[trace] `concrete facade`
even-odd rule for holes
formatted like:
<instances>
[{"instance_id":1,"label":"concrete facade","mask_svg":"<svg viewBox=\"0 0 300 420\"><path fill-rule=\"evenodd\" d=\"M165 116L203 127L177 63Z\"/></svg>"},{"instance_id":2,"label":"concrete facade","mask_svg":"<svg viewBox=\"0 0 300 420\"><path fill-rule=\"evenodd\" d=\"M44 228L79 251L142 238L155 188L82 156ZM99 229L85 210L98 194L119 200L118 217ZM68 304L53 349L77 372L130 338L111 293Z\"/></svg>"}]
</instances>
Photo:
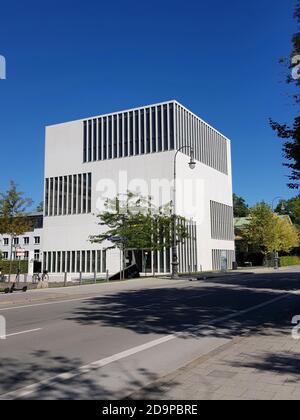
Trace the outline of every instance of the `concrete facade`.
<instances>
[{"instance_id":1,"label":"concrete facade","mask_svg":"<svg viewBox=\"0 0 300 420\"><path fill-rule=\"evenodd\" d=\"M232 215L232 186L230 141L175 101L137 109L55 125L46 128L45 160L45 211L43 237L44 241L43 253L44 267L52 273L83 271L89 273L96 271L102 273L108 269L111 274L120 270L120 253L116 250L105 251L106 247L111 244L96 245L90 243L89 236L100 232L96 216L102 208L105 197L113 198L119 193L138 191L145 195L150 194L157 205L165 204L173 200L173 178L174 158L176 150L186 144L194 148L197 166L193 171L189 168L189 150L183 150L177 156L177 213L196 224L196 258L192 261L187 261L181 271L218 269L220 264L214 260L214 255L227 257L227 266L231 269L234 253L233 216L223 223L222 216L217 214L213 235L211 215L212 203L221 203L228 214ZM156 273L170 273L170 255L158 255ZM222 223L229 233L224 236ZM87 187L89 175L91 184ZM90 199L90 208L86 201ZM127 151L124 147L128 141Z\"/></svg>"}]
</instances>

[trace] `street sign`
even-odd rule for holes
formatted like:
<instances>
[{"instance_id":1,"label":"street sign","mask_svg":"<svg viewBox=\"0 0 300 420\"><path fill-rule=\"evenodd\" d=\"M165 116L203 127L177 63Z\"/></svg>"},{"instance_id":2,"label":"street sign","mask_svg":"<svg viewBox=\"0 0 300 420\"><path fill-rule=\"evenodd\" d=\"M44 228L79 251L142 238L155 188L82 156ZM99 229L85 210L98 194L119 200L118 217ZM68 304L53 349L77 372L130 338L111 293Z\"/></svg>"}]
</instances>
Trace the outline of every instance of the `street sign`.
<instances>
[{"instance_id":1,"label":"street sign","mask_svg":"<svg viewBox=\"0 0 300 420\"><path fill-rule=\"evenodd\" d=\"M24 257L25 255L26 250L21 248L17 248L16 251L16 256L19 257Z\"/></svg>"}]
</instances>

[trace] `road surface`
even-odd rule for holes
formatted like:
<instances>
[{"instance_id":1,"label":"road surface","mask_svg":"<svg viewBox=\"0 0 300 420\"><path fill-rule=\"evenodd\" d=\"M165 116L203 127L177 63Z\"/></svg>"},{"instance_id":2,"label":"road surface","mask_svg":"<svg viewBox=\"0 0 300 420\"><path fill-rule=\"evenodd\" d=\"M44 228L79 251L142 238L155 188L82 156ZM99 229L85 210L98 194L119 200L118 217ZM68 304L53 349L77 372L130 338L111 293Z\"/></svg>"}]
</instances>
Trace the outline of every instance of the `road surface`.
<instances>
[{"instance_id":1,"label":"road surface","mask_svg":"<svg viewBox=\"0 0 300 420\"><path fill-rule=\"evenodd\" d=\"M267 326L291 325L292 318L300 313L300 268L214 278L200 281L157 279L140 279L121 283L93 285L63 289L31 291L26 294L0 295L0 316L5 317L7 324L7 340L0 340L1 370L0 399L122 399L202 356L207 355L239 336L263 330ZM158 387L152 391L152 397L164 391Z\"/></svg>"}]
</instances>

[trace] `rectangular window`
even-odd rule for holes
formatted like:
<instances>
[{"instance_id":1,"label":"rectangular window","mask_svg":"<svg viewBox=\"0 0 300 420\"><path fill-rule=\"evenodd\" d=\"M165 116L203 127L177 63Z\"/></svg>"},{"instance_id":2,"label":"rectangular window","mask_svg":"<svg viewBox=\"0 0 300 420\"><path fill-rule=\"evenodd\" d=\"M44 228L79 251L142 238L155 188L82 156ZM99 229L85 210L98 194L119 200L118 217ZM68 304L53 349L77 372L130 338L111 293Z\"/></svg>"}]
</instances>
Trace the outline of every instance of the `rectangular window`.
<instances>
[{"instance_id":1,"label":"rectangular window","mask_svg":"<svg viewBox=\"0 0 300 420\"><path fill-rule=\"evenodd\" d=\"M67 176L64 176L63 179L63 215L66 215L67 213Z\"/></svg>"},{"instance_id":2,"label":"rectangular window","mask_svg":"<svg viewBox=\"0 0 300 420\"><path fill-rule=\"evenodd\" d=\"M62 211L63 211L62 207L63 197L63 177L59 177L59 205L58 214L61 215L62 215Z\"/></svg>"},{"instance_id":3,"label":"rectangular window","mask_svg":"<svg viewBox=\"0 0 300 420\"><path fill-rule=\"evenodd\" d=\"M109 117L108 120L108 159L112 159L112 117Z\"/></svg>"},{"instance_id":4,"label":"rectangular window","mask_svg":"<svg viewBox=\"0 0 300 420\"><path fill-rule=\"evenodd\" d=\"M140 116L141 120L141 154L144 154L145 152L145 117L144 110L141 110Z\"/></svg>"},{"instance_id":5,"label":"rectangular window","mask_svg":"<svg viewBox=\"0 0 300 420\"><path fill-rule=\"evenodd\" d=\"M128 155L128 123L128 116L126 112L124 115L124 156L127 157Z\"/></svg>"},{"instance_id":6,"label":"rectangular window","mask_svg":"<svg viewBox=\"0 0 300 420\"><path fill-rule=\"evenodd\" d=\"M80 251L77 251L76 262L76 270L78 274L81 270L80 257Z\"/></svg>"},{"instance_id":7,"label":"rectangular window","mask_svg":"<svg viewBox=\"0 0 300 420\"><path fill-rule=\"evenodd\" d=\"M154 106L152 109L151 107L152 121L152 151L153 153L156 152L156 109Z\"/></svg>"},{"instance_id":8,"label":"rectangular window","mask_svg":"<svg viewBox=\"0 0 300 420\"><path fill-rule=\"evenodd\" d=\"M161 106L158 106L158 150L159 152L162 151L162 118Z\"/></svg>"},{"instance_id":9,"label":"rectangular window","mask_svg":"<svg viewBox=\"0 0 300 420\"><path fill-rule=\"evenodd\" d=\"M60 273L61 273L61 252L57 252L57 272Z\"/></svg>"},{"instance_id":10,"label":"rectangular window","mask_svg":"<svg viewBox=\"0 0 300 420\"><path fill-rule=\"evenodd\" d=\"M45 216L48 216L49 212L49 181L48 177L45 181Z\"/></svg>"},{"instance_id":11,"label":"rectangular window","mask_svg":"<svg viewBox=\"0 0 300 420\"><path fill-rule=\"evenodd\" d=\"M24 237L23 240L24 245L29 245L29 237Z\"/></svg>"},{"instance_id":12,"label":"rectangular window","mask_svg":"<svg viewBox=\"0 0 300 420\"><path fill-rule=\"evenodd\" d=\"M56 216L58 211L58 179L56 176L54 183L54 212L54 216Z\"/></svg>"},{"instance_id":13,"label":"rectangular window","mask_svg":"<svg viewBox=\"0 0 300 420\"><path fill-rule=\"evenodd\" d=\"M174 128L175 130L174 121L174 105L172 104L171 103L169 107L169 111L170 129L170 150L174 150L175 146L175 137Z\"/></svg>"},{"instance_id":14,"label":"rectangular window","mask_svg":"<svg viewBox=\"0 0 300 420\"><path fill-rule=\"evenodd\" d=\"M86 163L87 161L87 123L88 122L84 121L83 126L83 162Z\"/></svg>"},{"instance_id":15,"label":"rectangular window","mask_svg":"<svg viewBox=\"0 0 300 420\"><path fill-rule=\"evenodd\" d=\"M79 215L82 211L82 175L80 175L82 174L78 175L78 213Z\"/></svg>"},{"instance_id":16,"label":"rectangular window","mask_svg":"<svg viewBox=\"0 0 300 420\"><path fill-rule=\"evenodd\" d=\"M83 196L83 205L82 212L85 213L87 212L87 175L85 174L83 174L83 190L82 194Z\"/></svg>"},{"instance_id":17,"label":"rectangular window","mask_svg":"<svg viewBox=\"0 0 300 420\"><path fill-rule=\"evenodd\" d=\"M105 116L103 119L103 160L106 160L107 158L107 119Z\"/></svg>"},{"instance_id":18,"label":"rectangular window","mask_svg":"<svg viewBox=\"0 0 300 420\"><path fill-rule=\"evenodd\" d=\"M140 154L139 147L139 137L140 139L139 132L139 112L137 111L135 111L135 155L139 155Z\"/></svg>"},{"instance_id":19,"label":"rectangular window","mask_svg":"<svg viewBox=\"0 0 300 420\"><path fill-rule=\"evenodd\" d=\"M102 120L100 117L98 120L98 160L102 160Z\"/></svg>"},{"instance_id":20,"label":"rectangular window","mask_svg":"<svg viewBox=\"0 0 300 420\"><path fill-rule=\"evenodd\" d=\"M134 126L133 121L133 112L130 112L129 116L130 120L129 129L129 137L130 149L129 154L131 157L134 153L133 152L134 137L133 130Z\"/></svg>"},{"instance_id":21,"label":"rectangular window","mask_svg":"<svg viewBox=\"0 0 300 420\"><path fill-rule=\"evenodd\" d=\"M92 160L92 122L90 119L88 122L88 162L91 162Z\"/></svg>"},{"instance_id":22,"label":"rectangular window","mask_svg":"<svg viewBox=\"0 0 300 420\"><path fill-rule=\"evenodd\" d=\"M168 114L167 105L164 105L163 109L163 113L164 125L163 123L164 129L164 149L165 151L169 150L168 139Z\"/></svg>"},{"instance_id":23,"label":"rectangular window","mask_svg":"<svg viewBox=\"0 0 300 420\"><path fill-rule=\"evenodd\" d=\"M224 204L212 201L210 202L211 222L211 235L212 239L221 240L234 241L234 233L233 212L233 208Z\"/></svg>"},{"instance_id":24,"label":"rectangular window","mask_svg":"<svg viewBox=\"0 0 300 420\"><path fill-rule=\"evenodd\" d=\"M85 255L86 257L85 251L82 251L81 254L81 270L84 274L86 271L86 259Z\"/></svg>"},{"instance_id":25,"label":"rectangular window","mask_svg":"<svg viewBox=\"0 0 300 420\"><path fill-rule=\"evenodd\" d=\"M19 245L19 238L13 238L13 244L15 245Z\"/></svg>"},{"instance_id":26,"label":"rectangular window","mask_svg":"<svg viewBox=\"0 0 300 420\"><path fill-rule=\"evenodd\" d=\"M97 121L95 118L93 121L93 161L96 161L97 159Z\"/></svg>"},{"instance_id":27,"label":"rectangular window","mask_svg":"<svg viewBox=\"0 0 300 420\"><path fill-rule=\"evenodd\" d=\"M49 215L52 216L53 214L53 197L54 181L52 177L50 180L50 185L49 202L50 209L49 211Z\"/></svg>"},{"instance_id":28,"label":"rectangular window","mask_svg":"<svg viewBox=\"0 0 300 420\"><path fill-rule=\"evenodd\" d=\"M91 173L89 173L88 176L88 210L87 208L88 213L91 213L91 203L92 187L92 180Z\"/></svg>"},{"instance_id":29,"label":"rectangular window","mask_svg":"<svg viewBox=\"0 0 300 420\"><path fill-rule=\"evenodd\" d=\"M7 246L9 245L9 238L4 238L4 245Z\"/></svg>"},{"instance_id":30,"label":"rectangular window","mask_svg":"<svg viewBox=\"0 0 300 420\"><path fill-rule=\"evenodd\" d=\"M146 152L147 154L151 152L150 141L151 143L150 134L150 108L146 109Z\"/></svg>"},{"instance_id":31,"label":"rectangular window","mask_svg":"<svg viewBox=\"0 0 300 420\"><path fill-rule=\"evenodd\" d=\"M118 157L118 117L116 114L113 118L114 129L113 130L113 141L114 145L113 150L113 157L116 158Z\"/></svg>"},{"instance_id":32,"label":"rectangular window","mask_svg":"<svg viewBox=\"0 0 300 420\"><path fill-rule=\"evenodd\" d=\"M40 244L40 237L39 236L35 236L34 239L34 243L35 245Z\"/></svg>"},{"instance_id":33,"label":"rectangular window","mask_svg":"<svg viewBox=\"0 0 300 420\"><path fill-rule=\"evenodd\" d=\"M69 178L69 182L68 199L68 213L69 215L72 214L72 177L70 174Z\"/></svg>"},{"instance_id":34,"label":"rectangular window","mask_svg":"<svg viewBox=\"0 0 300 420\"><path fill-rule=\"evenodd\" d=\"M73 214L76 214L77 212L77 207L76 209L77 201L77 176L75 175L73 175Z\"/></svg>"},{"instance_id":35,"label":"rectangular window","mask_svg":"<svg viewBox=\"0 0 300 420\"><path fill-rule=\"evenodd\" d=\"M120 114L119 117L119 157L123 157L123 114Z\"/></svg>"}]
</instances>

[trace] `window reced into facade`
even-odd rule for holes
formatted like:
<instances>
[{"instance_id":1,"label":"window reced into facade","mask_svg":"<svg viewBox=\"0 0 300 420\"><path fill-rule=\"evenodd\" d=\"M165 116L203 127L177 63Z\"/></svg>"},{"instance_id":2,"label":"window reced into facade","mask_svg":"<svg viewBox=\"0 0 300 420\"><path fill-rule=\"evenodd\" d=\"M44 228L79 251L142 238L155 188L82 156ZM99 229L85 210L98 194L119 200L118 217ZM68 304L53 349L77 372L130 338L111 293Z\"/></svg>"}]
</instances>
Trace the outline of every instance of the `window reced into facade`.
<instances>
[{"instance_id":1,"label":"window reced into facade","mask_svg":"<svg viewBox=\"0 0 300 420\"><path fill-rule=\"evenodd\" d=\"M233 212L233 208L229 206L219 203L212 201L210 202L211 224L211 235L212 239L221 240L234 241L234 231Z\"/></svg>"},{"instance_id":2,"label":"window reced into facade","mask_svg":"<svg viewBox=\"0 0 300 420\"><path fill-rule=\"evenodd\" d=\"M202 163L225 174L228 174L227 139L199 118L178 104L175 104L175 116L176 120L175 124L177 148L187 145L193 147L195 154L195 158ZM189 154L189 151L185 152Z\"/></svg>"},{"instance_id":3,"label":"window reced into facade","mask_svg":"<svg viewBox=\"0 0 300 420\"><path fill-rule=\"evenodd\" d=\"M81 273L106 273L106 250L86 250L84 251L47 251L43 253L43 269L48 271L50 273Z\"/></svg>"},{"instance_id":4,"label":"window reced into facade","mask_svg":"<svg viewBox=\"0 0 300 420\"><path fill-rule=\"evenodd\" d=\"M80 174L48 178L45 181L45 216L57 216L87 213L91 213L92 201L92 176L91 172L86 174Z\"/></svg>"},{"instance_id":5,"label":"window reced into facade","mask_svg":"<svg viewBox=\"0 0 300 420\"><path fill-rule=\"evenodd\" d=\"M227 269L232 269L233 265L235 261L235 251L233 250L222 250L216 249L218 250L212 250L212 269L215 271L219 271L223 269L223 265L222 260L226 259L227 265Z\"/></svg>"},{"instance_id":6,"label":"window reced into facade","mask_svg":"<svg viewBox=\"0 0 300 420\"><path fill-rule=\"evenodd\" d=\"M164 105L160 105L119 113L109 116L104 116L97 119L89 120L83 122L83 163L99 160L116 159L131 156L174 150L175 144L175 105L173 102Z\"/></svg>"},{"instance_id":7,"label":"window reced into facade","mask_svg":"<svg viewBox=\"0 0 300 420\"><path fill-rule=\"evenodd\" d=\"M195 158L202 163L224 174L228 174L228 160L227 139L199 118L176 102L172 102L165 104L157 105L87 120L83 122L83 163L154 153L173 150L185 145L193 146L195 153Z\"/></svg>"}]
</instances>

